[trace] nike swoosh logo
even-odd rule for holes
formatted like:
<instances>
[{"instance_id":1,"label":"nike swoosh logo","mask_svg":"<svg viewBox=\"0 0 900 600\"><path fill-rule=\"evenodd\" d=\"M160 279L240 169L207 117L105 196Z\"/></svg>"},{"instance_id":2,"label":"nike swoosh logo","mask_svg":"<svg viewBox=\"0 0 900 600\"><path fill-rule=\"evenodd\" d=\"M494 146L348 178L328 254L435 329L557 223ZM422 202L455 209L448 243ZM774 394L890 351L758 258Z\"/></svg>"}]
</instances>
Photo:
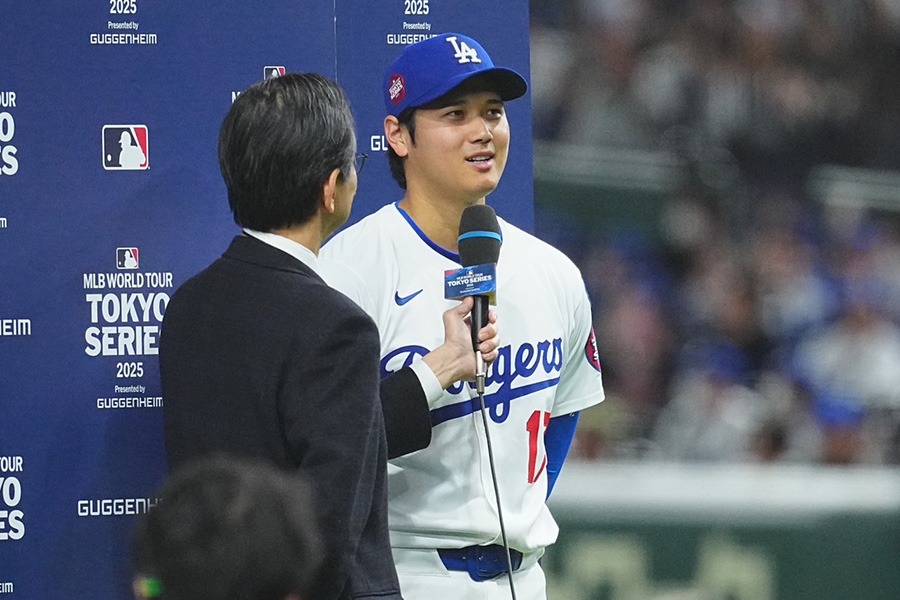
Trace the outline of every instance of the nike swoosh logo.
<instances>
[{"instance_id":1,"label":"nike swoosh logo","mask_svg":"<svg viewBox=\"0 0 900 600\"><path fill-rule=\"evenodd\" d=\"M401 297L398 292L395 292L395 296L394 301L398 306L402 306L406 304L418 295L424 290L421 289L407 296Z\"/></svg>"}]
</instances>

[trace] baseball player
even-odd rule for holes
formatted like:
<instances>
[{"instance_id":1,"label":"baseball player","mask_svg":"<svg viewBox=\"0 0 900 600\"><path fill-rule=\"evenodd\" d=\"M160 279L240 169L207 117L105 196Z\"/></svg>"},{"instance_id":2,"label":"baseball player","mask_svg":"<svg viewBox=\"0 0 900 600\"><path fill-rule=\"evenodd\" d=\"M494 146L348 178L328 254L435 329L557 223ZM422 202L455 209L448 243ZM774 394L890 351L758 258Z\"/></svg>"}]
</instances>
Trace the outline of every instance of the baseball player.
<instances>
[{"instance_id":1,"label":"baseball player","mask_svg":"<svg viewBox=\"0 0 900 600\"><path fill-rule=\"evenodd\" d=\"M384 377L408 365L416 372L429 403L433 439L428 447L389 462L389 522L392 549L405 600L509 599L504 553L483 427L473 384L458 382L445 388L421 358L444 341L440 313L457 304L444 298L444 271L461 267L456 247L460 217L465 207L482 202L498 185L507 160L510 133L504 103L524 95L528 85L514 70L494 66L486 51L475 40L459 34L444 34L407 47L386 73L383 86L387 113L384 123L392 174L406 194L339 234L322 249L329 281L359 303L377 322L381 338L381 372ZM503 242L497 268L497 315L502 324L500 348L487 376L485 398L518 599L545 600L545 578L537 561L559 532L545 502L570 445L579 411L600 402L604 396L588 298L578 268L556 249L500 219Z\"/></svg>"}]
</instances>

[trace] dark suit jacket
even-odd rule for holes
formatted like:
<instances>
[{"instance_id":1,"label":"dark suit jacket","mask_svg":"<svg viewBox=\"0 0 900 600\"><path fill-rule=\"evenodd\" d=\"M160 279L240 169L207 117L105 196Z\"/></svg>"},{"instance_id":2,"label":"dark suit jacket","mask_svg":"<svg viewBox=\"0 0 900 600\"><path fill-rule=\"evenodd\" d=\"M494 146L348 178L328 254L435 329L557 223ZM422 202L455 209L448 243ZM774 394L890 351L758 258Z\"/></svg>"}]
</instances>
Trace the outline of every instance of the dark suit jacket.
<instances>
[{"instance_id":1,"label":"dark suit jacket","mask_svg":"<svg viewBox=\"0 0 900 600\"><path fill-rule=\"evenodd\" d=\"M326 285L311 269L288 254L244 234L235 238L222 257L177 289L167 308L159 341L167 456L173 469L196 457L219 453L259 458L301 473L316 487L317 511L326 549L323 572L314 591L313 600L362 598L401 599L391 554L386 519L386 438L379 396L379 340L375 323L349 299Z\"/></svg>"}]
</instances>

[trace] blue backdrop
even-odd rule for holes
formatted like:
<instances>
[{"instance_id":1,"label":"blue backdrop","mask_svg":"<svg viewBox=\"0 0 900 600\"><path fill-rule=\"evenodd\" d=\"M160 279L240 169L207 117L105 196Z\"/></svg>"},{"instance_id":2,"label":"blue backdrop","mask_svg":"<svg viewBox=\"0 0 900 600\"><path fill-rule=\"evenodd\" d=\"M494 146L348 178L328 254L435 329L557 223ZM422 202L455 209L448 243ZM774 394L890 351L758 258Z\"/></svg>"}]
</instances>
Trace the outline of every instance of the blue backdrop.
<instances>
[{"instance_id":1,"label":"blue backdrop","mask_svg":"<svg viewBox=\"0 0 900 600\"><path fill-rule=\"evenodd\" d=\"M528 18L526 0L430 0L219 2L164 3L157 0L83 0L79 2L0 0L0 595L23 600L69 599L114 600L130 597L128 539L136 518L157 502L153 492L166 476L157 357L159 327L173 289L218 256L235 233L217 165L215 144L219 126L235 95L272 71L316 71L336 79L348 93L356 116L360 149L369 153L351 222L402 196L388 172L382 136L381 74L403 46L420 36L458 30L481 41L497 63L529 73ZM533 217L530 95L508 106L513 138L507 174L490 202L504 218L530 231Z\"/></svg>"}]
</instances>

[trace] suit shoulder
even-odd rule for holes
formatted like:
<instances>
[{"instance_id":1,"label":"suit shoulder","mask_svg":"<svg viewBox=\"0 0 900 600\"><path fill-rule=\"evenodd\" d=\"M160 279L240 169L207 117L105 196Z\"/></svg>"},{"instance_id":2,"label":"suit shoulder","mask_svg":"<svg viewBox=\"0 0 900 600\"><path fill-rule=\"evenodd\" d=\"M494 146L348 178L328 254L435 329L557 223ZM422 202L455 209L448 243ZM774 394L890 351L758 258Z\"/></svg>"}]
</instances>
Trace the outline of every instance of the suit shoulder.
<instances>
[{"instance_id":1,"label":"suit shoulder","mask_svg":"<svg viewBox=\"0 0 900 600\"><path fill-rule=\"evenodd\" d=\"M347 313L352 315L361 310L353 301L344 294L321 280L310 280L306 285L295 287L293 291L304 310L326 313L333 312Z\"/></svg>"},{"instance_id":2,"label":"suit shoulder","mask_svg":"<svg viewBox=\"0 0 900 600\"><path fill-rule=\"evenodd\" d=\"M217 272L223 259L219 258L202 270L196 273L178 285L167 304L167 314L173 305L177 307L181 302L188 302L192 298L199 295L204 295L211 286L214 281L220 279Z\"/></svg>"},{"instance_id":3,"label":"suit shoulder","mask_svg":"<svg viewBox=\"0 0 900 600\"><path fill-rule=\"evenodd\" d=\"M314 292L310 295L304 295L302 310L306 315L346 323L352 323L357 327L378 331L376 325L369 315L355 302L345 294L325 283L317 281L314 285Z\"/></svg>"}]
</instances>

